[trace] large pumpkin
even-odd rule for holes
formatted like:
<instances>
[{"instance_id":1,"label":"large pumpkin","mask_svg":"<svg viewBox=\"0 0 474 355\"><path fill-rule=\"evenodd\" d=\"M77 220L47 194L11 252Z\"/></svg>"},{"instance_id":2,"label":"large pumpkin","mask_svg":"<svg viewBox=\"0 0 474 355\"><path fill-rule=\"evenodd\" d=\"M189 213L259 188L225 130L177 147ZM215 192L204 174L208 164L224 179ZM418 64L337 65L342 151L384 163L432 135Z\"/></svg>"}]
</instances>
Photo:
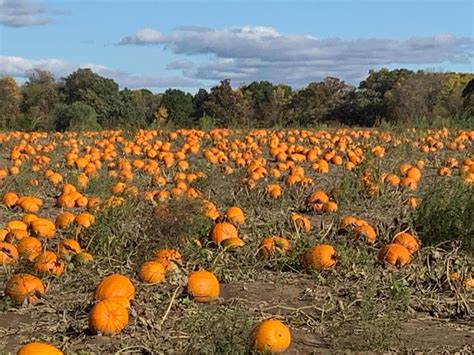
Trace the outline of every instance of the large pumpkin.
<instances>
[{"instance_id":1,"label":"large pumpkin","mask_svg":"<svg viewBox=\"0 0 474 355\"><path fill-rule=\"evenodd\" d=\"M104 335L114 335L119 333L127 326L129 319L128 312L123 303L111 298L100 301L92 308L89 315L89 327L93 332L100 333Z\"/></svg>"},{"instance_id":2,"label":"large pumpkin","mask_svg":"<svg viewBox=\"0 0 474 355\"><path fill-rule=\"evenodd\" d=\"M406 265L410 262L411 257L410 253L408 249L402 245L393 243L386 245L379 251L378 256L378 260L386 262L397 267L402 267Z\"/></svg>"},{"instance_id":3,"label":"large pumpkin","mask_svg":"<svg viewBox=\"0 0 474 355\"><path fill-rule=\"evenodd\" d=\"M303 263L305 268L313 270L319 270L326 269L330 268L334 266L336 262L336 254L335 249L330 245L324 244L314 246L305 252L303 259Z\"/></svg>"},{"instance_id":4,"label":"large pumpkin","mask_svg":"<svg viewBox=\"0 0 474 355\"><path fill-rule=\"evenodd\" d=\"M195 300L199 302L209 302L218 298L220 293L220 287L219 282L216 276L212 272L202 270L198 271L191 272L188 277L187 288L188 292L193 298Z\"/></svg>"},{"instance_id":5,"label":"large pumpkin","mask_svg":"<svg viewBox=\"0 0 474 355\"><path fill-rule=\"evenodd\" d=\"M251 338L251 345L253 350L275 353L282 353L288 348L291 342L291 334L289 328L285 324L278 320L267 320L262 322L253 330Z\"/></svg>"},{"instance_id":6,"label":"large pumpkin","mask_svg":"<svg viewBox=\"0 0 474 355\"><path fill-rule=\"evenodd\" d=\"M31 304L35 304L39 301L38 294L44 294L45 290L44 286L40 279L32 275L25 273L20 273L12 276L10 278L7 282L5 288L5 294L13 299L15 302L20 303L27 302Z\"/></svg>"},{"instance_id":7,"label":"large pumpkin","mask_svg":"<svg viewBox=\"0 0 474 355\"><path fill-rule=\"evenodd\" d=\"M130 279L123 275L119 274L113 274L104 278L95 289L94 298L100 301L108 298L117 297L125 297L129 299L133 299L135 295L135 288Z\"/></svg>"},{"instance_id":8,"label":"large pumpkin","mask_svg":"<svg viewBox=\"0 0 474 355\"><path fill-rule=\"evenodd\" d=\"M61 355L64 353L52 345L45 343L36 342L32 342L24 345L17 351L17 355Z\"/></svg>"}]
</instances>

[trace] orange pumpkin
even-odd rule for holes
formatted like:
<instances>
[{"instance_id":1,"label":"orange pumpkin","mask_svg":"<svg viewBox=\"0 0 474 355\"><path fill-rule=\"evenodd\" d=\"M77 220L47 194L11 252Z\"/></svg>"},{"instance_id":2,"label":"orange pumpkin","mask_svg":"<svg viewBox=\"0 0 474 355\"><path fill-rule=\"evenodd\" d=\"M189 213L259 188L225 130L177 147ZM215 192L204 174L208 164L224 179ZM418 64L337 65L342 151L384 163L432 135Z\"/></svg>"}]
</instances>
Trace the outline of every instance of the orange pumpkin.
<instances>
[{"instance_id":1,"label":"orange pumpkin","mask_svg":"<svg viewBox=\"0 0 474 355\"><path fill-rule=\"evenodd\" d=\"M104 335L115 335L121 332L125 328L129 321L128 311L127 310L122 303L111 298L109 299L105 299L96 304L91 310L89 316L89 327L93 332L100 333Z\"/></svg>"},{"instance_id":2,"label":"orange pumpkin","mask_svg":"<svg viewBox=\"0 0 474 355\"><path fill-rule=\"evenodd\" d=\"M285 324L278 320L266 320L262 322L253 330L251 338L251 345L253 350L274 353L282 353L288 348L291 342L291 334L289 328Z\"/></svg>"},{"instance_id":3,"label":"orange pumpkin","mask_svg":"<svg viewBox=\"0 0 474 355\"><path fill-rule=\"evenodd\" d=\"M330 268L334 266L336 262L336 253L334 248L330 245L324 244L314 246L306 251L303 257L303 263L306 268L312 270L319 270L326 269Z\"/></svg>"},{"instance_id":4,"label":"orange pumpkin","mask_svg":"<svg viewBox=\"0 0 474 355\"><path fill-rule=\"evenodd\" d=\"M8 265L15 264L17 261L19 257L18 251L16 247L12 244L5 242L0 242L0 265Z\"/></svg>"},{"instance_id":5,"label":"orange pumpkin","mask_svg":"<svg viewBox=\"0 0 474 355\"><path fill-rule=\"evenodd\" d=\"M395 235L392 241L392 243L399 244L403 246L412 254L418 251L419 249L419 244L416 238L412 235L408 233L404 232L400 232Z\"/></svg>"},{"instance_id":6,"label":"orange pumpkin","mask_svg":"<svg viewBox=\"0 0 474 355\"><path fill-rule=\"evenodd\" d=\"M32 342L22 346L17 352L17 355L61 355L64 353L52 345L45 343L36 342Z\"/></svg>"},{"instance_id":7,"label":"orange pumpkin","mask_svg":"<svg viewBox=\"0 0 474 355\"><path fill-rule=\"evenodd\" d=\"M40 241L36 238L34 237L26 237L21 240L20 241L18 245L18 251L20 255L26 258L30 261L32 261L41 253L42 249L42 245Z\"/></svg>"},{"instance_id":8,"label":"orange pumpkin","mask_svg":"<svg viewBox=\"0 0 474 355\"><path fill-rule=\"evenodd\" d=\"M22 303L27 302L31 304L35 304L39 301L38 294L44 294L45 290L44 286L40 279L32 275L25 273L20 273L12 276L10 278L7 282L5 288L5 294L13 299L16 303Z\"/></svg>"},{"instance_id":9,"label":"orange pumpkin","mask_svg":"<svg viewBox=\"0 0 474 355\"><path fill-rule=\"evenodd\" d=\"M244 224L245 222L245 216L241 208L234 206L228 209L225 214L226 218L232 223L237 224Z\"/></svg>"},{"instance_id":10,"label":"orange pumpkin","mask_svg":"<svg viewBox=\"0 0 474 355\"><path fill-rule=\"evenodd\" d=\"M32 268L37 272L42 273L49 273L53 275L58 276L62 274L65 266L62 260L58 259L57 255L49 250L39 254L35 259L35 263Z\"/></svg>"},{"instance_id":11,"label":"orange pumpkin","mask_svg":"<svg viewBox=\"0 0 474 355\"><path fill-rule=\"evenodd\" d=\"M113 274L104 278L98 285L95 290L94 298L99 301L109 298L114 297L125 297L129 299L133 299L135 295L135 288L129 278L123 275L119 274Z\"/></svg>"},{"instance_id":12,"label":"orange pumpkin","mask_svg":"<svg viewBox=\"0 0 474 355\"><path fill-rule=\"evenodd\" d=\"M166 272L164 265L162 263L155 261L149 261L142 264L139 273L140 278L144 283L154 284L162 282L164 280Z\"/></svg>"},{"instance_id":13,"label":"orange pumpkin","mask_svg":"<svg viewBox=\"0 0 474 355\"><path fill-rule=\"evenodd\" d=\"M216 223L212 228L210 232L210 238L214 243L219 244L226 239L231 238L238 238L238 232L236 228L233 224L226 222L219 222L221 223Z\"/></svg>"},{"instance_id":14,"label":"orange pumpkin","mask_svg":"<svg viewBox=\"0 0 474 355\"><path fill-rule=\"evenodd\" d=\"M66 239L62 241L61 241L58 246L58 250L60 257L65 258L78 253L81 252L82 249L80 245L76 240L70 239Z\"/></svg>"},{"instance_id":15,"label":"orange pumpkin","mask_svg":"<svg viewBox=\"0 0 474 355\"><path fill-rule=\"evenodd\" d=\"M411 255L408 249L402 245L398 244L388 244L381 249L378 254L378 259L400 268L408 264L411 259Z\"/></svg>"},{"instance_id":16,"label":"orange pumpkin","mask_svg":"<svg viewBox=\"0 0 474 355\"><path fill-rule=\"evenodd\" d=\"M193 298L195 300L199 302L210 302L218 298L220 293L220 287L219 282L217 278L212 272L202 270L200 271L195 271L190 273L188 277L187 288L188 292Z\"/></svg>"},{"instance_id":17,"label":"orange pumpkin","mask_svg":"<svg viewBox=\"0 0 474 355\"><path fill-rule=\"evenodd\" d=\"M259 251L259 255L264 258L267 258L273 255L278 254L282 254L291 251L291 245L288 239L278 236L273 236L263 239L260 245Z\"/></svg>"}]
</instances>

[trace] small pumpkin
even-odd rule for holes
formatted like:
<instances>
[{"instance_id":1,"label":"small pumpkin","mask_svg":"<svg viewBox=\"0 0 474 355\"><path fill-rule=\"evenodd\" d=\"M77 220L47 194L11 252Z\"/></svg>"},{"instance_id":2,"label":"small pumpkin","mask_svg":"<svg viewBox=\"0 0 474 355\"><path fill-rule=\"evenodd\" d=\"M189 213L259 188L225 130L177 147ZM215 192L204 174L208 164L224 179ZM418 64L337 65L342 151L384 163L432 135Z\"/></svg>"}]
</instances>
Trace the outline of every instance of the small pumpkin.
<instances>
[{"instance_id":1,"label":"small pumpkin","mask_svg":"<svg viewBox=\"0 0 474 355\"><path fill-rule=\"evenodd\" d=\"M74 255L73 254L72 260L73 264L78 265L83 265L92 263L94 259L93 258L92 254L89 253L84 251L82 251L78 253Z\"/></svg>"},{"instance_id":2,"label":"small pumpkin","mask_svg":"<svg viewBox=\"0 0 474 355\"><path fill-rule=\"evenodd\" d=\"M73 213L69 212L66 211L59 214L56 219L56 225L58 228L65 229L69 227L74 221L75 220L75 216Z\"/></svg>"},{"instance_id":3,"label":"small pumpkin","mask_svg":"<svg viewBox=\"0 0 474 355\"><path fill-rule=\"evenodd\" d=\"M144 283L154 284L162 282L165 278L166 272L165 266L161 263L157 261L149 261L142 264L139 273L140 278Z\"/></svg>"},{"instance_id":4,"label":"small pumpkin","mask_svg":"<svg viewBox=\"0 0 474 355\"><path fill-rule=\"evenodd\" d=\"M371 226L368 224L364 224L362 225L357 226L353 229L353 233L355 236L364 238L367 242L370 245L375 243L377 235L375 229Z\"/></svg>"},{"instance_id":5,"label":"small pumpkin","mask_svg":"<svg viewBox=\"0 0 474 355\"><path fill-rule=\"evenodd\" d=\"M321 244L312 247L306 251L303 257L303 263L306 268L312 270L319 270L326 269L330 268L334 266L336 262L336 253L335 249L331 245L325 244Z\"/></svg>"},{"instance_id":6,"label":"small pumpkin","mask_svg":"<svg viewBox=\"0 0 474 355\"><path fill-rule=\"evenodd\" d=\"M5 206L10 208L14 207L17 203L19 199L18 195L16 193L12 192L6 192L3 196L3 197L2 201Z\"/></svg>"},{"instance_id":7,"label":"small pumpkin","mask_svg":"<svg viewBox=\"0 0 474 355\"><path fill-rule=\"evenodd\" d=\"M289 240L285 238L278 236L274 236L263 239L260 245L259 251L259 255L264 258L267 258L273 255L277 255L286 253L291 250L291 245Z\"/></svg>"},{"instance_id":8,"label":"small pumpkin","mask_svg":"<svg viewBox=\"0 0 474 355\"><path fill-rule=\"evenodd\" d=\"M70 239L65 239L59 243L58 248L59 256L63 258L79 253L82 249L80 245L76 240Z\"/></svg>"},{"instance_id":9,"label":"small pumpkin","mask_svg":"<svg viewBox=\"0 0 474 355\"><path fill-rule=\"evenodd\" d=\"M385 245L379 252L378 255L378 260L386 262L390 264L399 268L403 267L409 263L411 259L411 255L407 248L402 245L393 243Z\"/></svg>"},{"instance_id":10,"label":"small pumpkin","mask_svg":"<svg viewBox=\"0 0 474 355\"><path fill-rule=\"evenodd\" d=\"M93 332L100 333L104 335L115 335L121 332L127 325L129 321L129 316L127 310L122 303L111 298L109 299L105 299L94 305L89 314L89 327Z\"/></svg>"},{"instance_id":11,"label":"small pumpkin","mask_svg":"<svg viewBox=\"0 0 474 355\"><path fill-rule=\"evenodd\" d=\"M33 268L36 271L40 273L49 273L53 275L58 276L62 274L64 270L65 266L62 260L58 258L56 254L50 251L46 251L41 253L35 258Z\"/></svg>"},{"instance_id":12,"label":"small pumpkin","mask_svg":"<svg viewBox=\"0 0 474 355\"><path fill-rule=\"evenodd\" d=\"M228 221L235 224L239 224L240 225L245 223L245 216L241 208L234 206L232 207L231 207L226 211L225 215Z\"/></svg>"},{"instance_id":13,"label":"small pumpkin","mask_svg":"<svg viewBox=\"0 0 474 355\"><path fill-rule=\"evenodd\" d=\"M157 251L156 251L154 255L154 260L160 263L164 266L166 271L170 271L171 270L175 267L175 263L182 264L182 257L180 252L176 250L172 249L161 249Z\"/></svg>"},{"instance_id":14,"label":"small pumpkin","mask_svg":"<svg viewBox=\"0 0 474 355\"><path fill-rule=\"evenodd\" d=\"M217 278L212 272L203 270L199 271L194 271L190 273L188 277L187 288L189 294L198 302L210 302L218 298L220 293L220 287L219 282Z\"/></svg>"},{"instance_id":15,"label":"small pumpkin","mask_svg":"<svg viewBox=\"0 0 474 355\"><path fill-rule=\"evenodd\" d=\"M46 238L48 239L54 237L56 230L55 224L51 221L47 219L42 218L38 218L38 219L32 222L31 227L32 230L35 235L42 238Z\"/></svg>"},{"instance_id":16,"label":"small pumpkin","mask_svg":"<svg viewBox=\"0 0 474 355\"><path fill-rule=\"evenodd\" d=\"M262 322L256 326L252 333L251 340L251 346L253 350L275 353L282 353L290 346L291 340L291 334L289 328L285 324L278 320L269 319Z\"/></svg>"},{"instance_id":17,"label":"small pumpkin","mask_svg":"<svg viewBox=\"0 0 474 355\"><path fill-rule=\"evenodd\" d=\"M395 235L392 241L392 243L399 244L403 246L412 254L418 251L419 249L419 244L416 238L412 235L408 233L404 232L400 232Z\"/></svg>"},{"instance_id":18,"label":"small pumpkin","mask_svg":"<svg viewBox=\"0 0 474 355\"><path fill-rule=\"evenodd\" d=\"M19 243L18 244L18 251L21 256L24 257L30 261L32 261L41 253L42 249L42 244L37 238L33 237L26 237L22 239L21 239Z\"/></svg>"},{"instance_id":19,"label":"small pumpkin","mask_svg":"<svg viewBox=\"0 0 474 355\"><path fill-rule=\"evenodd\" d=\"M8 265L15 264L17 261L19 257L18 251L16 247L12 244L5 242L0 242L0 265Z\"/></svg>"},{"instance_id":20,"label":"small pumpkin","mask_svg":"<svg viewBox=\"0 0 474 355\"><path fill-rule=\"evenodd\" d=\"M230 238L238 238L238 232L236 228L233 224L226 222L215 223L211 230L210 234L210 238L214 243L219 244L224 240Z\"/></svg>"}]
</instances>

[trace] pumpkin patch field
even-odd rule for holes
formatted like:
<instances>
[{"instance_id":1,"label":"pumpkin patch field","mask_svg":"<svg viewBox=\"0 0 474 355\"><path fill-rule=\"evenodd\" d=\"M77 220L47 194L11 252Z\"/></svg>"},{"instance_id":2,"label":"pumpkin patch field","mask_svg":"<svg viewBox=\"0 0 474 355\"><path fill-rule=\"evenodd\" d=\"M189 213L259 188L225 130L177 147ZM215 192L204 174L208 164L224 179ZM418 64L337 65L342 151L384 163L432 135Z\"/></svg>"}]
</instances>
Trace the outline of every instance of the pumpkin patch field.
<instances>
[{"instance_id":1,"label":"pumpkin patch field","mask_svg":"<svg viewBox=\"0 0 474 355\"><path fill-rule=\"evenodd\" d=\"M46 133L0 132L0 353L38 354L167 353L207 354L284 352L291 354L379 351L473 352L474 341L474 130L448 129L339 129L319 130L155 130Z\"/></svg>"}]
</instances>

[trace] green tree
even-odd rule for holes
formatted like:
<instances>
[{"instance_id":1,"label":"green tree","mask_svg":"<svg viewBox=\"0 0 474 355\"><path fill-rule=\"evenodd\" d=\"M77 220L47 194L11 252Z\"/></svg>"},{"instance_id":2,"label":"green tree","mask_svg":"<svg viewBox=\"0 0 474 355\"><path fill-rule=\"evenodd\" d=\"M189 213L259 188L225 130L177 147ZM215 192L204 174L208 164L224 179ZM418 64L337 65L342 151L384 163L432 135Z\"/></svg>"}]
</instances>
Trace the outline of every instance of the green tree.
<instances>
[{"instance_id":1,"label":"green tree","mask_svg":"<svg viewBox=\"0 0 474 355\"><path fill-rule=\"evenodd\" d=\"M60 101L58 90L58 84L51 73L38 69L34 69L28 76L27 82L24 85L22 90L23 94L23 99L21 103L21 111L23 115L21 123L21 128L31 130L45 130L53 128L53 115L56 108Z\"/></svg>"},{"instance_id":2,"label":"green tree","mask_svg":"<svg viewBox=\"0 0 474 355\"><path fill-rule=\"evenodd\" d=\"M195 119L195 121L199 121L201 117L205 116L206 114L206 108L207 102L209 99L209 94L205 89L201 88L200 88L196 94L194 96L192 101L193 105L193 115Z\"/></svg>"},{"instance_id":3,"label":"green tree","mask_svg":"<svg viewBox=\"0 0 474 355\"><path fill-rule=\"evenodd\" d=\"M147 124L147 108L145 105L145 101L142 92L139 90L133 90L125 89L120 92L120 106L119 119L117 123L122 127L131 128L144 128Z\"/></svg>"},{"instance_id":4,"label":"green tree","mask_svg":"<svg viewBox=\"0 0 474 355\"><path fill-rule=\"evenodd\" d=\"M463 107L469 114L474 115L474 78L472 78L465 87L462 92L463 103Z\"/></svg>"},{"instance_id":5,"label":"green tree","mask_svg":"<svg viewBox=\"0 0 474 355\"><path fill-rule=\"evenodd\" d=\"M376 121L381 119L384 112L384 102L379 92L368 89L363 89L359 90L351 90L346 92L337 106L332 108L331 117L335 120L348 125L373 126L376 122Z\"/></svg>"},{"instance_id":6,"label":"green tree","mask_svg":"<svg viewBox=\"0 0 474 355\"><path fill-rule=\"evenodd\" d=\"M66 103L71 104L75 102L82 102L93 108L97 114L97 119L100 125L106 128L117 127L120 123L121 98L118 85L114 80L103 77L95 73L90 68L79 69L68 76L64 81L63 91Z\"/></svg>"},{"instance_id":7,"label":"green tree","mask_svg":"<svg viewBox=\"0 0 474 355\"><path fill-rule=\"evenodd\" d=\"M328 119L334 107L337 107L346 90L352 88L340 79L329 77L320 82L310 83L307 87L300 90L294 95L290 104L292 110L289 114L291 123L306 126L322 122Z\"/></svg>"},{"instance_id":8,"label":"green tree","mask_svg":"<svg viewBox=\"0 0 474 355\"><path fill-rule=\"evenodd\" d=\"M230 84L230 80L227 79L220 82L220 84L211 88L208 101L207 100L206 109L208 115L215 118L217 122L224 126L237 126L248 125L249 121L249 109L250 107L247 95L241 89L234 91Z\"/></svg>"},{"instance_id":9,"label":"green tree","mask_svg":"<svg viewBox=\"0 0 474 355\"><path fill-rule=\"evenodd\" d=\"M268 127L273 125L275 120L274 103L272 99L274 98L273 93L275 89L274 85L267 81L261 81L259 82L255 81L247 86L243 87L243 90L249 99L251 107L251 120L253 125L258 126Z\"/></svg>"},{"instance_id":10,"label":"green tree","mask_svg":"<svg viewBox=\"0 0 474 355\"><path fill-rule=\"evenodd\" d=\"M278 84L280 85L275 86L272 92L271 99L271 105L273 112L273 118L271 126L276 126L281 127L285 125L286 118L288 114L289 108L288 106L292 100L293 94L291 87L283 84Z\"/></svg>"},{"instance_id":11,"label":"green tree","mask_svg":"<svg viewBox=\"0 0 474 355\"><path fill-rule=\"evenodd\" d=\"M193 116L192 118L193 110L192 95L184 92L178 89L169 89L165 91L163 97L162 95L161 105L165 107L167 111L169 121L176 125L183 127L189 127L193 125Z\"/></svg>"},{"instance_id":12,"label":"green tree","mask_svg":"<svg viewBox=\"0 0 474 355\"><path fill-rule=\"evenodd\" d=\"M101 128L97 121L97 116L95 111L92 107L82 102L78 101L71 104L60 104L55 113L55 129L60 131L69 130L75 130L79 131L90 130L97 130Z\"/></svg>"},{"instance_id":13,"label":"green tree","mask_svg":"<svg viewBox=\"0 0 474 355\"><path fill-rule=\"evenodd\" d=\"M15 126L20 114L21 91L15 80L9 76L5 76L0 79L0 130L7 130L11 129Z\"/></svg>"}]
</instances>

